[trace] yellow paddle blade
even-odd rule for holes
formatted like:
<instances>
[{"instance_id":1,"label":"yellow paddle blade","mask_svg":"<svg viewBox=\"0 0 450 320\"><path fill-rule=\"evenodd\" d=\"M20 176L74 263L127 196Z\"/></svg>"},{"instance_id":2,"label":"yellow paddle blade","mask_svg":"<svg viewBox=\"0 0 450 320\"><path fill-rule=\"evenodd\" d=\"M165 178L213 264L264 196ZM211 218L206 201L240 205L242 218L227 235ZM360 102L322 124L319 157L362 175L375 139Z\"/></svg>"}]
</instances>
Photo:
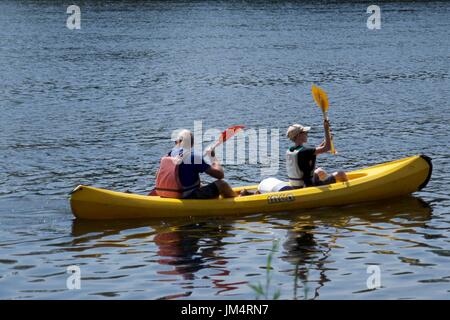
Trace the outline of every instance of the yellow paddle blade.
<instances>
[{"instance_id":1,"label":"yellow paddle blade","mask_svg":"<svg viewBox=\"0 0 450 320\"><path fill-rule=\"evenodd\" d=\"M328 119L327 113L329 105L327 94L321 88L314 85L312 85L312 95L316 103L321 109L323 113L324 117L324 119ZM334 147L333 137L332 136L330 137L331 141L331 148L330 152L331 154L335 154L337 153Z\"/></svg>"},{"instance_id":2,"label":"yellow paddle blade","mask_svg":"<svg viewBox=\"0 0 450 320\"><path fill-rule=\"evenodd\" d=\"M321 108L323 112L327 112L329 104L327 94L320 88L314 85L312 87L312 94L315 101L317 105Z\"/></svg>"},{"instance_id":3,"label":"yellow paddle blade","mask_svg":"<svg viewBox=\"0 0 450 320\"><path fill-rule=\"evenodd\" d=\"M318 90L318 89L319 88L314 85L313 84L311 90L313 98L317 105L320 107L320 98Z\"/></svg>"}]
</instances>

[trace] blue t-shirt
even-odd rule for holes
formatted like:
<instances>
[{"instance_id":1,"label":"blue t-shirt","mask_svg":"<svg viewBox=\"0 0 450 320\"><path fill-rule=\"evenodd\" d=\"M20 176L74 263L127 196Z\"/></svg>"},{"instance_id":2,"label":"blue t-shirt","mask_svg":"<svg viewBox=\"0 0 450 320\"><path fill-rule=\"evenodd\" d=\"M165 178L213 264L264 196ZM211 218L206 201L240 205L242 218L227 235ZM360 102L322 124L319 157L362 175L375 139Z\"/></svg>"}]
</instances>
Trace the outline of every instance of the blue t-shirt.
<instances>
[{"instance_id":1,"label":"blue t-shirt","mask_svg":"<svg viewBox=\"0 0 450 320\"><path fill-rule=\"evenodd\" d=\"M210 168L210 165L206 163L201 155L196 153L191 148L191 156L184 159L182 163L179 168L179 175L181 184L185 187L191 186L200 180L199 174L204 172ZM174 157L178 155L182 155L184 149L176 147L171 151L171 156Z\"/></svg>"}]
</instances>

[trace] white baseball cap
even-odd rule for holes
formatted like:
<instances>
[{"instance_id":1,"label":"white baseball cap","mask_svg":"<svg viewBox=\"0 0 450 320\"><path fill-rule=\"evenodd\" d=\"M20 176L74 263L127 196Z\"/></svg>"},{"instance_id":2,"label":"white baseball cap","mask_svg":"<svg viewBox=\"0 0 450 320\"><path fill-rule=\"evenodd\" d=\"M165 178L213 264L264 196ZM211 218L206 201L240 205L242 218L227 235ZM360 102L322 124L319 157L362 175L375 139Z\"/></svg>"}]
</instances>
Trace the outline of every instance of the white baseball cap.
<instances>
[{"instance_id":1,"label":"white baseball cap","mask_svg":"<svg viewBox=\"0 0 450 320\"><path fill-rule=\"evenodd\" d=\"M303 126L299 124L294 124L290 126L289 127L286 134L286 136L291 140L295 140L296 137L301 133L310 131L311 127L305 126Z\"/></svg>"}]
</instances>

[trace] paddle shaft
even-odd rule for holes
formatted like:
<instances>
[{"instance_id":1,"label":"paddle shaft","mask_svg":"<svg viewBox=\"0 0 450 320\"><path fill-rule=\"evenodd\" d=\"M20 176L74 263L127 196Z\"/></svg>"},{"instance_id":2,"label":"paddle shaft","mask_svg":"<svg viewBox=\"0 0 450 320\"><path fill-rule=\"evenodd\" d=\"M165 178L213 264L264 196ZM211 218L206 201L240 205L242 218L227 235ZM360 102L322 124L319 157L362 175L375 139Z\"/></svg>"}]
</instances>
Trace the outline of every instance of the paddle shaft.
<instances>
[{"instance_id":1,"label":"paddle shaft","mask_svg":"<svg viewBox=\"0 0 450 320\"><path fill-rule=\"evenodd\" d=\"M209 149L212 151L212 156L215 157L215 148L216 148L221 144L225 142L224 140L219 140L217 141L216 141L214 145L210 148L206 148Z\"/></svg>"},{"instance_id":2,"label":"paddle shaft","mask_svg":"<svg viewBox=\"0 0 450 320\"><path fill-rule=\"evenodd\" d=\"M220 137L215 143L212 147L208 148L208 150L211 150L211 154L214 158L215 154L214 150L221 144L225 142L232 137L240 130L244 128L244 126L233 126L235 127L231 127L224 131L222 133Z\"/></svg>"}]
</instances>

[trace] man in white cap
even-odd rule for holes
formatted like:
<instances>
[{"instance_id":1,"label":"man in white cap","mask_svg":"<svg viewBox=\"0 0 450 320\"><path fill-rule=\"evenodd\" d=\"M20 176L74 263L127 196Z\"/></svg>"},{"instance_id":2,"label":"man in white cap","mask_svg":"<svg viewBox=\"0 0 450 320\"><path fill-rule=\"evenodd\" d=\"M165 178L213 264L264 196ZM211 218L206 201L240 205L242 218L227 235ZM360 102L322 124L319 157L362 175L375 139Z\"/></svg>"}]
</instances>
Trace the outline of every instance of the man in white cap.
<instances>
[{"instance_id":1,"label":"man in white cap","mask_svg":"<svg viewBox=\"0 0 450 320\"><path fill-rule=\"evenodd\" d=\"M308 133L311 128L296 124L290 126L287 131L287 137L295 144L286 151L286 166L290 185L296 188L325 185L348 180L345 172L341 171L335 172L331 175L329 175L321 168L315 168L316 162L316 156L330 151L331 147L331 140L329 123L326 119L324 122L325 139L318 147L309 147L305 145L308 139Z\"/></svg>"},{"instance_id":2,"label":"man in white cap","mask_svg":"<svg viewBox=\"0 0 450 320\"><path fill-rule=\"evenodd\" d=\"M329 175L321 168L315 168L316 160L316 156L330 151L331 147L331 140L329 122L324 120L325 139L318 147L310 147L306 146L308 138L308 133L311 128L298 124L294 124L289 127L286 134L289 139L295 144L286 151L286 165L289 181L288 183L275 178L269 178L265 179L258 185L258 193L264 193L284 191L300 188L314 186L318 186L330 184L340 181L348 181L345 172L339 171ZM251 194L245 190L240 194L245 195Z\"/></svg>"},{"instance_id":3,"label":"man in white cap","mask_svg":"<svg viewBox=\"0 0 450 320\"><path fill-rule=\"evenodd\" d=\"M175 146L166 156L161 159L160 167L157 175L155 191L157 195L164 197L190 199L211 199L219 197L220 194L225 198L236 197L237 195L232 189L227 182L223 180L224 176L224 172L222 167L212 151L207 153L210 158L211 165L206 163L202 155L195 153L192 149L194 142L193 134L189 130L183 129L177 135L175 142ZM209 184L202 186L200 182L200 178L199 174L203 172L217 179L217 180Z\"/></svg>"}]
</instances>

